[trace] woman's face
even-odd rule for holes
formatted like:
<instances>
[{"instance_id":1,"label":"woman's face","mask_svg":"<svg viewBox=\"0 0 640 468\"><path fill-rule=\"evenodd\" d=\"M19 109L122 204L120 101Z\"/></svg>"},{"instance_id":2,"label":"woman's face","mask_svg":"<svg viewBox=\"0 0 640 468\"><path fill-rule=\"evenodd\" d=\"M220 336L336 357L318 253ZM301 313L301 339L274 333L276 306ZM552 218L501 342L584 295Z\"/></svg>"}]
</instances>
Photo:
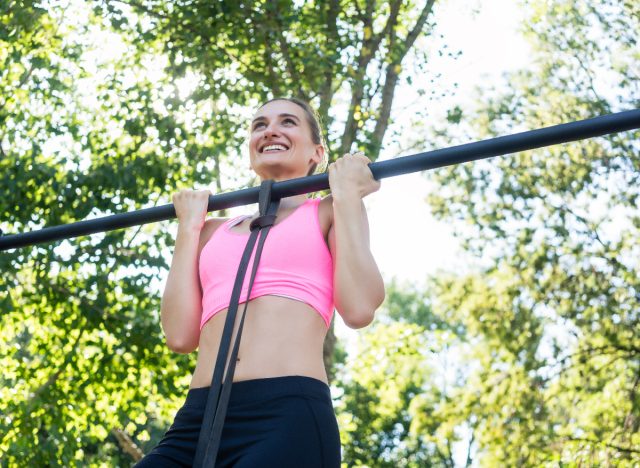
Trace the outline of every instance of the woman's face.
<instances>
[{"instance_id":1,"label":"woman's face","mask_svg":"<svg viewBox=\"0 0 640 468\"><path fill-rule=\"evenodd\" d=\"M323 145L313 143L310 127L303 109L296 104L285 100L276 100L268 103L259 109L255 115L251 124L250 151L250 160L251 168L263 179L283 180L293 178L306 176L311 165L321 161L324 151Z\"/></svg>"}]
</instances>

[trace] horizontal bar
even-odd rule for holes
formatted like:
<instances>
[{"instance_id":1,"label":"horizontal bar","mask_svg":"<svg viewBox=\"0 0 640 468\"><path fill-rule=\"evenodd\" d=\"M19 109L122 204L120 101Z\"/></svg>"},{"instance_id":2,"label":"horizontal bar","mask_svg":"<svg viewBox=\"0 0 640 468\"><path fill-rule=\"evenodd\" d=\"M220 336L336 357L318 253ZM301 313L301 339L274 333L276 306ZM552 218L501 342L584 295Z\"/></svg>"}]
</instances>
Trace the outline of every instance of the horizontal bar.
<instances>
[{"instance_id":1,"label":"horizontal bar","mask_svg":"<svg viewBox=\"0 0 640 468\"><path fill-rule=\"evenodd\" d=\"M374 177L379 179L528 150L640 128L640 109L631 110L514 134L388 160L375 162L369 165ZM69 238L171 219L177 217L172 203L162 206L150 208L57 226L49 227L34 231L0 237L0 251L62 239ZM272 195L277 198L281 198L329 189L328 174L325 173L273 183ZM259 186L209 196L208 212L254 203L258 201Z\"/></svg>"}]
</instances>

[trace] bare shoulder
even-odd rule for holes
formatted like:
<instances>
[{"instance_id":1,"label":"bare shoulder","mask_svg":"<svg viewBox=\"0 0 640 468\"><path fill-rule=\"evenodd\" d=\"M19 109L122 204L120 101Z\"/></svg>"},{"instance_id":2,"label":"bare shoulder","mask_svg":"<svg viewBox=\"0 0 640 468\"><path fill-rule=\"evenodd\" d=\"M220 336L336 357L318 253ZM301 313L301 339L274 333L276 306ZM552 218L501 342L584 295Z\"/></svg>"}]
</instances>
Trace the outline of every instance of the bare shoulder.
<instances>
[{"instance_id":1,"label":"bare shoulder","mask_svg":"<svg viewBox=\"0 0 640 468\"><path fill-rule=\"evenodd\" d=\"M213 234L223 223L230 218L211 218L206 220L200 233L199 243L198 250L198 258L200 253L204 247L210 239Z\"/></svg>"}]
</instances>

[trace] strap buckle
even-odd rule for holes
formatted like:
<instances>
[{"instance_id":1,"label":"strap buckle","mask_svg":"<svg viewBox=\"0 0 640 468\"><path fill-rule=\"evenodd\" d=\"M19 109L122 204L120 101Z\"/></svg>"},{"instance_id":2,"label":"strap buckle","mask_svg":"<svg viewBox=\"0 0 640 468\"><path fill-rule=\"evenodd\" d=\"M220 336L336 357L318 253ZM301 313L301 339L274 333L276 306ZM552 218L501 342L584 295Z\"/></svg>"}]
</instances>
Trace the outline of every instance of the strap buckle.
<instances>
[{"instance_id":1,"label":"strap buckle","mask_svg":"<svg viewBox=\"0 0 640 468\"><path fill-rule=\"evenodd\" d=\"M256 218L250 223L250 230L253 231L257 229L261 229L265 227L272 226L274 225L276 219L276 215L263 215Z\"/></svg>"},{"instance_id":2,"label":"strap buckle","mask_svg":"<svg viewBox=\"0 0 640 468\"><path fill-rule=\"evenodd\" d=\"M277 200L272 200L271 192L274 181L269 179L262 181L259 194L259 216L252 221L250 225L250 230L252 231L257 230L274 225L276 218L275 213L271 214L267 214L268 209L271 202Z\"/></svg>"}]
</instances>

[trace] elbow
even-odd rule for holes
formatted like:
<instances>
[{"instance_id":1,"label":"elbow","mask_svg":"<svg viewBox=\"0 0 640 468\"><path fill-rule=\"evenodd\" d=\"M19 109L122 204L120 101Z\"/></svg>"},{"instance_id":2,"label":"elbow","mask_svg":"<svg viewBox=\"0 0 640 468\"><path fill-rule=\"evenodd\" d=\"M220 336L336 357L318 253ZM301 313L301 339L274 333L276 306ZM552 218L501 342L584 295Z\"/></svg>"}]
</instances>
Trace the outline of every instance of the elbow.
<instances>
[{"instance_id":1,"label":"elbow","mask_svg":"<svg viewBox=\"0 0 640 468\"><path fill-rule=\"evenodd\" d=\"M360 329L366 327L371 324L374 318L375 314L375 309L363 309L356 312L352 312L345 314L343 312L342 316L345 323L349 328L354 329Z\"/></svg>"},{"instance_id":2,"label":"elbow","mask_svg":"<svg viewBox=\"0 0 640 468\"><path fill-rule=\"evenodd\" d=\"M356 330L354 329L359 329L367 327L373 320L373 316L354 319L356 318L351 318L348 320L345 319L345 324L350 328Z\"/></svg>"},{"instance_id":3,"label":"elbow","mask_svg":"<svg viewBox=\"0 0 640 468\"><path fill-rule=\"evenodd\" d=\"M188 354L196 350L198 346L198 340L197 338L182 336L184 337L174 336L166 336L166 343L168 348L172 351L181 354Z\"/></svg>"},{"instance_id":4,"label":"elbow","mask_svg":"<svg viewBox=\"0 0 640 468\"><path fill-rule=\"evenodd\" d=\"M385 292L384 285L381 281L381 286L377 288L369 294L368 299L371 299L365 303L361 303L356 307L345 307L345 309L339 309L345 323L349 328L356 329L364 328L371 324L375 316L375 312L382 304L385 298Z\"/></svg>"},{"instance_id":5,"label":"elbow","mask_svg":"<svg viewBox=\"0 0 640 468\"><path fill-rule=\"evenodd\" d=\"M161 308L161 323L165 338L166 345L171 351L182 354L188 354L196 350L199 344L200 334L200 326L199 313L187 314L181 317L176 314L170 314L165 308Z\"/></svg>"},{"instance_id":6,"label":"elbow","mask_svg":"<svg viewBox=\"0 0 640 468\"><path fill-rule=\"evenodd\" d=\"M195 344L183 341L167 340L167 344L168 348L174 352L181 354L189 354L197 349L197 341Z\"/></svg>"}]
</instances>

